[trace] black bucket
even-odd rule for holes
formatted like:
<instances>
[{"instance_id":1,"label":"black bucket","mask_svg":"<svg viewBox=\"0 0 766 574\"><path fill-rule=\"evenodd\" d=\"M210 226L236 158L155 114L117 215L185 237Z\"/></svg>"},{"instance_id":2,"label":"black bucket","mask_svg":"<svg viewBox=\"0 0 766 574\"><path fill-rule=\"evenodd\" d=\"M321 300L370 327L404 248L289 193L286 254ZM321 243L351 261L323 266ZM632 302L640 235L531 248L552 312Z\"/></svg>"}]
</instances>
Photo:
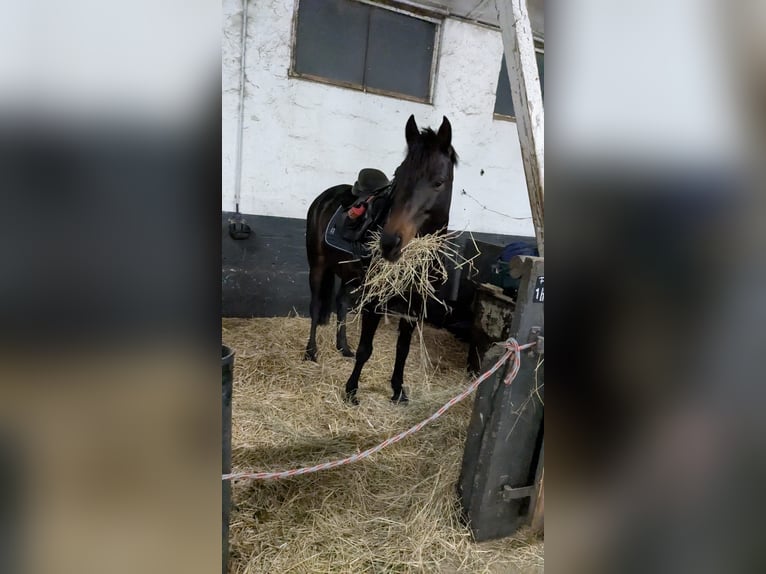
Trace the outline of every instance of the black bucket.
<instances>
[{"instance_id":1,"label":"black bucket","mask_svg":"<svg viewBox=\"0 0 766 574\"><path fill-rule=\"evenodd\" d=\"M223 425L222 432L222 473L231 473L231 403L233 384L234 351L222 344L222 421ZM229 519L231 500L231 486L230 481L222 481L222 573L227 574L228 558L228 549Z\"/></svg>"},{"instance_id":2,"label":"black bucket","mask_svg":"<svg viewBox=\"0 0 766 574\"><path fill-rule=\"evenodd\" d=\"M22 541L20 539L22 531L22 495L24 483L21 476L22 472L22 462L19 444L13 434L0 427L0 572L18 572L22 570L20 551Z\"/></svg>"}]
</instances>

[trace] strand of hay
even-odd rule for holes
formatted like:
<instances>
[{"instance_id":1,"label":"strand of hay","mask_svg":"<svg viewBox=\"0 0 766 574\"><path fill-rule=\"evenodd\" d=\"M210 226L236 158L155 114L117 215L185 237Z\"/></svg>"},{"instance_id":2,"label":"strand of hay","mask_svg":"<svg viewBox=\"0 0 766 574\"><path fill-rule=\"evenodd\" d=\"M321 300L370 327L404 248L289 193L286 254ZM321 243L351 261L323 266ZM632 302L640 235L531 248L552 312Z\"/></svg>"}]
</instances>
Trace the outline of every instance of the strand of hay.
<instances>
[{"instance_id":1,"label":"strand of hay","mask_svg":"<svg viewBox=\"0 0 766 574\"><path fill-rule=\"evenodd\" d=\"M447 303L438 298L436 286L446 283L448 276L447 265L449 261L457 268L468 267L473 270L473 261L480 253L467 260L460 252L460 247L453 241L463 233L455 230L454 232L441 232L415 237L402 249L401 257L395 262L390 262L382 257L379 232L373 232L367 246L371 253L371 261L361 285L352 292L359 295L356 306L357 318L364 306L373 305L376 312L388 313L388 304L393 301L408 301L407 316L422 321L427 315L427 303L429 299L434 301L448 309ZM420 308L412 309L413 298L420 302Z\"/></svg>"},{"instance_id":2,"label":"strand of hay","mask_svg":"<svg viewBox=\"0 0 766 574\"><path fill-rule=\"evenodd\" d=\"M460 522L456 488L471 411L470 401L464 401L414 436L361 462L328 471L277 481L233 482L230 536L231 574L254 574L268 572L356 574L371 573L543 573L544 541L525 529L511 538L480 544L473 543L468 529ZM406 409L389 403L390 381L397 336L396 326L381 324L375 339L375 349L362 374L360 385L361 406L350 408L343 403L343 387L353 365L335 350L335 328L318 329L319 364L301 360L309 327L307 317L260 319L223 319L223 341L235 351L232 434L232 462L235 469L282 470L331 460L367 448L422 420L467 385L465 366L467 347L447 332L424 325L422 335L435 366L431 377L423 380L415 374L423 367L416 353L405 367L405 384L412 400ZM349 325L349 340L358 340L360 324Z\"/></svg>"}]
</instances>

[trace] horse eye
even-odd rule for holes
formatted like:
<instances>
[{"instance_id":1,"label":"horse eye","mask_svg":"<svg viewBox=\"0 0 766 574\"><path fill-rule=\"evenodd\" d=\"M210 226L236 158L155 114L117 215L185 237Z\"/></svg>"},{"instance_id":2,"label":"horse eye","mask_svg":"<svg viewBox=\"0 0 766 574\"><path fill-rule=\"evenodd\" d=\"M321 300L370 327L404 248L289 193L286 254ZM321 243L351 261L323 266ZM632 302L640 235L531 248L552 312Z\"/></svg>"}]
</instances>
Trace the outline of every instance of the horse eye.
<instances>
[{"instance_id":1,"label":"horse eye","mask_svg":"<svg viewBox=\"0 0 766 574\"><path fill-rule=\"evenodd\" d=\"M439 180L434 183L434 187L438 189L444 186L444 181Z\"/></svg>"}]
</instances>

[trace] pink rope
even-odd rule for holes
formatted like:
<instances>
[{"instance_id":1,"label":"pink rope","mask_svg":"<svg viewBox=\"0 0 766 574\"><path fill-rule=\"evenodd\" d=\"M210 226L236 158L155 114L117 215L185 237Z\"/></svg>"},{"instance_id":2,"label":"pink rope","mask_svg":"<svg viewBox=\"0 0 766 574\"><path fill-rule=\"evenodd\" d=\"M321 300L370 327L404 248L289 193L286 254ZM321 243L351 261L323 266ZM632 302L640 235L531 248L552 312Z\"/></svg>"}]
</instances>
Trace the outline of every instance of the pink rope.
<instances>
[{"instance_id":1,"label":"pink rope","mask_svg":"<svg viewBox=\"0 0 766 574\"><path fill-rule=\"evenodd\" d=\"M477 378L462 392L451 399L429 417L410 428L392 437L373 447L345 458L311 466L276 472L237 472L222 475L222 480L238 480L242 479L263 480L281 479L326 470L353 463L366 458L393 444L398 442L422 429L423 427L439 418L449 409L466 398L485 380L497 371L509 358L513 355L513 365L504 381L506 385L510 385L518 373L520 366L520 352L535 345L537 343L530 343L520 346L516 340L511 338L505 344L506 351L492 367Z\"/></svg>"}]
</instances>

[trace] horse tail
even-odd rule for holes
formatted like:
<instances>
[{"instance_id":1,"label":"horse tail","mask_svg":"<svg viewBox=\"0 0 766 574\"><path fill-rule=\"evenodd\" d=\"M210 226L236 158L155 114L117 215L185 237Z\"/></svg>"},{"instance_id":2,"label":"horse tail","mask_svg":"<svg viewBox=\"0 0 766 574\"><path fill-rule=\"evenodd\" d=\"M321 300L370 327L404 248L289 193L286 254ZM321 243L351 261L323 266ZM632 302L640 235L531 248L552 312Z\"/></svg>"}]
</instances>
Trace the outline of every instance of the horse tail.
<instances>
[{"instance_id":1,"label":"horse tail","mask_svg":"<svg viewBox=\"0 0 766 574\"><path fill-rule=\"evenodd\" d=\"M320 306L318 321L319 326L328 324L331 316L335 282L335 276L332 268L324 269L321 280L319 292Z\"/></svg>"}]
</instances>

